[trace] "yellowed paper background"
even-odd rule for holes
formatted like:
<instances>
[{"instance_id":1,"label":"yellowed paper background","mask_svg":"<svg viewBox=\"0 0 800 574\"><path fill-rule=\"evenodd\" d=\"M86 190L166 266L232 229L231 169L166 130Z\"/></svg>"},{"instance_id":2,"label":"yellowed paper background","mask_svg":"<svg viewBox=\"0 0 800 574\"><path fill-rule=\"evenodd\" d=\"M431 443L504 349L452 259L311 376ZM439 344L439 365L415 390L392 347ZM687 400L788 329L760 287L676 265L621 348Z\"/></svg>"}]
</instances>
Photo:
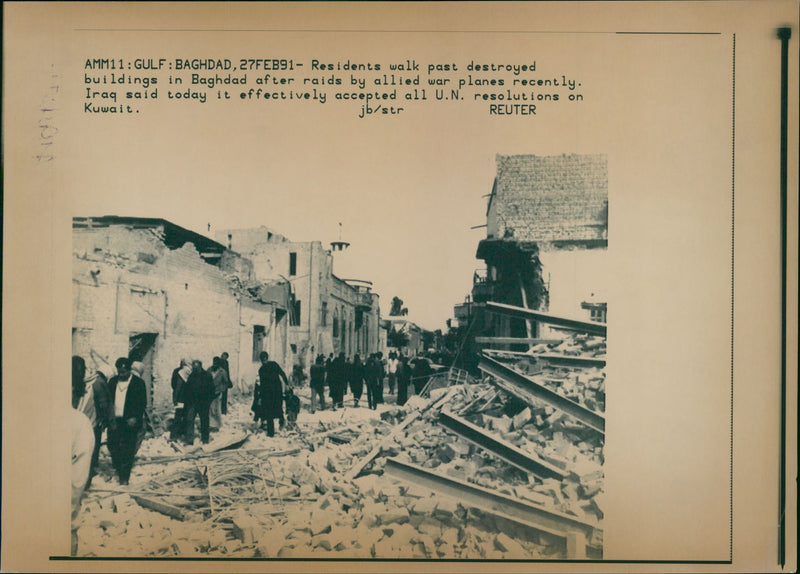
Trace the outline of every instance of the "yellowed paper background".
<instances>
[{"instance_id":1,"label":"yellowed paper background","mask_svg":"<svg viewBox=\"0 0 800 574\"><path fill-rule=\"evenodd\" d=\"M380 4L12 4L4 6L4 149L5 155L3 344L3 569L10 571L212 571L351 570L554 571L776 571L779 438L779 45L774 29L792 26L790 73L790 302L797 295L797 2L663 3L556 3ZM363 244L391 219L404 221L401 237L410 237L401 259L409 287L432 279L414 271L442 245L461 254L440 266L445 274L472 259L479 236L467 227L481 223L481 194L490 193L495 154L606 153L609 165L610 303L604 555L609 564L517 563L168 562L52 561L69 553L68 436L62 405L67 405L66 371L71 353L71 217L110 214L161 217L202 232L207 220L219 227L265 224L301 241L331 236L331 214L350 216ZM86 58L258 57L277 53L296 59L391 61L411 58L427 63L476 60L526 62L581 78L582 105L542 108L535 118L490 116L485 105L420 106L395 117L357 118L354 108L310 104L290 114L271 107L202 104L143 108L138 118L86 116L83 71ZM792 337L789 369L789 453L796 451L796 338ZM376 275L391 283L384 252L361 251ZM789 459L787 509L796 507L796 458ZM789 566L796 565L796 513L788 514ZM789 334L796 334L797 307L789 306ZM700 34L619 34L615 32L704 32ZM386 308L393 293L381 293Z\"/></svg>"}]
</instances>

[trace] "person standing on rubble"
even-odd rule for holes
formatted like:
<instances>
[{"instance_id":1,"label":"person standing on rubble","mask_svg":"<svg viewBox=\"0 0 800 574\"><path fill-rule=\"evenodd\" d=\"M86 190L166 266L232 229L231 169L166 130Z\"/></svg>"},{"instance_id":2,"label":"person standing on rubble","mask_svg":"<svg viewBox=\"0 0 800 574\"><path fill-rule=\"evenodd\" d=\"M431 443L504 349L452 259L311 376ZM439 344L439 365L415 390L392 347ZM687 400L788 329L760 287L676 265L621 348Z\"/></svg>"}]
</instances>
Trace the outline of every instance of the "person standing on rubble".
<instances>
[{"instance_id":1,"label":"person standing on rubble","mask_svg":"<svg viewBox=\"0 0 800 574\"><path fill-rule=\"evenodd\" d=\"M376 358L375 375L377 379L376 398L378 404L383 404L384 400L383 396L384 392L384 380L386 376L385 362L383 358L383 353L379 351L375 354Z\"/></svg>"},{"instance_id":2,"label":"person standing on rubble","mask_svg":"<svg viewBox=\"0 0 800 574\"><path fill-rule=\"evenodd\" d=\"M202 368L202 362L198 360L192 360L192 370L188 378L186 388L186 426L185 441L188 445L192 445L194 441L195 419L199 414L200 422L201 441L206 445L209 441L210 430L209 413L211 404L214 399L214 387L211 374Z\"/></svg>"},{"instance_id":3,"label":"person standing on rubble","mask_svg":"<svg viewBox=\"0 0 800 574\"><path fill-rule=\"evenodd\" d=\"M369 357L365 365L365 377L367 386L368 402L368 406L373 410L377 409L378 399L378 390L382 380L381 375L382 369L377 359L377 355L373 352Z\"/></svg>"},{"instance_id":4,"label":"person standing on rubble","mask_svg":"<svg viewBox=\"0 0 800 574\"><path fill-rule=\"evenodd\" d=\"M408 364L407 358L402 354L398 363L396 375L397 379L397 405L402 406L408 401L408 388L411 376L411 370Z\"/></svg>"},{"instance_id":5,"label":"person standing on rubble","mask_svg":"<svg viewBox=\"0 0 800 574\"><path fill-rule=\"evenodd\" d=\"M228 400L228 389L232 388L233 385L230 378L229 358L229 354L227 352L223 352L220 356L221 363L226 375L228 382L227 387L223 390L220 402L220 409L222 415L226 415L228 410L227 408Z\"/></svg>"},{"instance_id":6,"label":"person standing on rubble","mask_svg":"<svg viewBox=\"0 0 800 574\"><path fill-rule=\"evenodd\" d=\"M315 404L315 399L318 399L321 411L325 409L324 393L326 372L324 362L324 355L320 354L316 357L315 363L310 368L311 405L310 408L312 414L316 411Z\"/></svg>"},{"instance_id":7,"label":"person standing on rubble","mask_svg":"<svg viewBox=\"0 0 800 574\"><path fill-rule=\"evenodd\" d=\"M358 407L363 392L364 378L364 365L361 361L359 354L356 354L352 363L349 364L348 373L348 380L351 392L353 394L354 402L354 407Z\"/></svg>"},{"instance_id":8,"label":"person standing on rubble","mask_svg":"<svg viewBox=\"0 0 800 574\"><path fill-rule=\"evenodd\" d=\"M191 370L191 360L185 358L180 361L179 366L173 370L171 381L173 405L175 409L171 439L174 440L185 433L186 401L186 387Z\"/></svg>"},{"instance_id":9,"label":"person standing on rubble","mask_svg":"<svg viewBox=\"0 0 800 574\"><path fill-rule=\"evenodd\" d=\"M387 367L387 376L388 382L389 394L394 394L395 390L396 376L399 361L397 357L397 352L391 351L388 356Z\"/></svg>"},{"instance_id":10,"label":"person standing on rubble","mask_svg":"<svg viewBox=\"0 0 800 574\"><path fill-rule=\"evenodd\" d=\"M230 382L222 365L222 359L219 357L214 357L212 361L212 367L210 371L214 388L214 397L210 406L210 430L217 431L221 428L222 423L221 402L223 393L229 388Z\"/></svg>"},{"instance_id":11,"label":"person standing on rubble","mask_svg":"<svg viewBox=\"0 0 800 574\"><path fill-rule=\"evenodd\" d=\"M144 437L144 432L151 431L153 431L149 415L152 405L152 389L152 381L145 376L145 367L143 363L139 361L131 361L131 371L134 376L138 376L145 384L146 392L146 398L147 402L146 406L144 424L144 431L139 433L136 450L138 450Z\"/></svg>"},{"instance_id":12,"label":"person standing on rubble","mask_svg":"<svg viewBox=\"0 0 800 574\"><path fill-rule=\"evenodd\" d=\"M344 353L340 353L331 363L328 372L329 391L331 399L333 403L333 409L339 408L343 408L343 400L345 388L347 381L347 365Z\"/></svg>"},{"instance_id":13,"label":"person standing on rubble","mask_svg":"<svg viewBox=\"0 0 800 574\"><path fill-rule=\"evenodd\" d=\"M95 444L91 423L86 415L73 407L71 411L70 425L71 429L71 502L71 556L76 556L78 549L78 527L77 520L79 513L83 494L90 480L91 458Z\"/></svg>"},{"instance_id":14,"label":"person standing on rubble","mask_svg":"<svg viewBox=\"0 0 800 574\"><path fill-rule=\"evenodd\" d=\"M78 409L85 413L92 424L95 438L95 445L92 453L87 488L89 487L96 472L103 432L108 425L111 415L111 399L108 389L108 376L102 368L97 368L93 374L86 376L84 380L87 385L87 392L80 403L91 401L92 405L90 409L82 408L80 404Z\"/></svg>"},{"instance_id":15,"label":"person standing on rubble","mask_svg":"<svg viewBox=\"0 0 800 574\"><path fill-rule=\"evenodd\" d=\"M86 384L84 380L86 369L85 360L81 357L75 354L72 358L72 407L77 410L81 401L86 392Z\"/></svg>"},{"instance_id":16,"label":"person standing on rubble","mask_svg":"<svg viewBox=\"0 0 800 574\"><path fill-rule=\"evenodd\" d=\"M107 445L112 459L112 463L119 477L120 485L128 484L139 441L139 434L143 431L144 418L147 402L146 387L143 380L132 373L130 359L121 356L115 363L118 374L109 381L109 393L113 401L113 416L108 427Z\"/></svg>"},{"instance_id":17,"label":"person standing on rubble","mask_svg":"<svg viewBox=\"0 0 800 574\"><path fill-rule=\"evenodd\" d=\"M90 458L88 477L85 484L87 488L91 482L94 468L96 464L95 451L99 454L99 443L102 433L105 413L99 412L102 408L95 393L95 383L97 379L97 373L87 374L85 362L81 356L72 356L72 403L73 409L83 414L89 422L94 432L95 442ZM103 397L102 389L99 394Z\"/></svg>"},{"instance_id":18,"label":"person standing on rubble","mask_svg":"<svg viewBox=\"0 0 800 574\"><path fill-rule=\"evenodd\" d=\"M285 373L276 361L269 361L269 354L263 350L260 354L261 365L258 372L259 382L254 392L254 398L253 409L257 420L266 420L268 437L273 437L275 432L274 419L278 418L281 431L285 426L285 419L283 409L283 398L285 389L289 384Z\"/></svg>"}]
</instances>

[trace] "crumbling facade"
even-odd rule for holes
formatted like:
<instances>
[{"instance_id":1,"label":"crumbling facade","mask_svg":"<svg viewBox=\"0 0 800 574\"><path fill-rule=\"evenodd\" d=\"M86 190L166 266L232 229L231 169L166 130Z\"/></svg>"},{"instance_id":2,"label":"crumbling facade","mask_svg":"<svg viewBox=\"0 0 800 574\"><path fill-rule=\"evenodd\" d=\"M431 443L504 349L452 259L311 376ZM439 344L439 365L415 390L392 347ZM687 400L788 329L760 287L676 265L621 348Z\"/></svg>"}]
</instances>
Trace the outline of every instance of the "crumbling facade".
<instances>
[{"instance_id":1,"label":"crumbling facade","mask_svg":"<svg viewBox=\"0 0 800 574\"><path fill-rule=\"evenodd\" d=\"M487 237L479 243L476 256L486 262L486 270L475 273L472 297L474 304L490 300L565 316L606 321L606 302L608 227L608 169L605 155L573 155L539 156L531 155L497 156L497 173L487 207ZM485 326L496 336L528 338L548 335L532 322L496 317L493 324Z\"/></svg>"},{"instance_id":2,"label":"crumbling facade","mask_svg":"<svg viewBox=\"0 0 800 574\"><path fill-rule=\"evenodd\" d=\"M423 329L413 322L404 317L399 317L389 316L385 320L387 335L387 352L393 350L409 357L413 357L425 351L423 339ZM399 335L405 342L402 346L398 347L392 339L392 333Z\"/></svg>"},{"instance_id":3,"label":"crumbling facade","mask_svg":"<svg viewBox=\"0 0 800 574\"><path fill-rule=\"evenodd\" d=\"M285 361L287 352L287 318L288 284L264 285L255 281L251 262L208 238L161 219L106 216L73 219L73 318L72 341L73 353L84 357L90 367L113 366L116 357L128 356L145 364L145 380L150 387L148 402L157 407L172 406L170 375L182 358L198 358L208 367L213 357L228 351L232 381L248 384L256 377L259 351L266 350L280 362Z\"/></svg>"},{"instance_id":4,"label":"crumbling facade","mask_svg":"<svg viewBox=\"0 0 800 574\"><path fill-rule=\"evenodd\" d=\"M358 354L363 357L379 350L379 323L380 319L379 296L371 290L370 282L343 280L333 273L333 255L319 241L294 242L264 227L255 228L218 231L216 238L230 249L241 253L252 261L256 278L261 281L284 280L291 285L288 334L291 363L306 371L317 354L344 353L348 358Z\"/></svg>"}]
</instances>

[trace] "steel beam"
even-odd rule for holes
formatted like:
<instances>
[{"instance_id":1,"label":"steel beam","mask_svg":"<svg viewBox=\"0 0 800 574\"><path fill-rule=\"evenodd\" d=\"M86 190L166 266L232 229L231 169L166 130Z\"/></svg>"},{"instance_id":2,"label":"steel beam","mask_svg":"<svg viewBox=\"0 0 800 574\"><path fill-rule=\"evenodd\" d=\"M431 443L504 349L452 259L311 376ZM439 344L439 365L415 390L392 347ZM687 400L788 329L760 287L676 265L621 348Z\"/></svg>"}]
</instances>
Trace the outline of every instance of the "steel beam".
<instances>
[{"instance_id":1,"label":"steel beam","mask_svg":"<svg viewBox=\"0 0 800 574\"><path fill-rule=\"evenodd\" d=\"M527 352L499 350L495 349L484 349L483 352L487 354L498 355L498 356L507 355L520 358L525 358L545 361L552 364L568 366L583 367L594 367L601 368L606 365L606 357L590 357L584 356L564 355L552 353L536 353L532 354Z\"/></svg>"},{"instance_id":2,"label":"steel beam","mask_svg":"<svg viewBox=\"0 0 800 574\"><path fill-rule=\"evenodd\" d=\"M468 441L493 454L512 465L522 470L543 478L555 478L562 481L566 476L566 472L535 457L525 452L504 440L491 436L483 429L451 413L442 411L439 416L439 422Z\"/></svg>"},{"instance_id":3,"label":"steel beam","mask_svg":"<svg viewBox=\"0 0 800 574\"><path fill-rule=\"evenodd\" d=\"M534 357L538 360L542 360L555 365L582 367L594 367L601 368L606 365L606 357L595 357L553 354L535 354L530 356Z\"/></svg>"},{"instance_id":4,"label":"steel beam","mask_svg":"<svg viewBox=\"0 0 800 574\"><path fill-rule=\"evenodd\" d=\"M509 344L532 345L544 344L553 345L562 343L563 339L549 339L513 337L476 337L475 342L479 344Z\"/></svg>"},{"instance_id":5,"label":"steel beam","mask_svg":"<svg viewBox=\"0 0 800 574\"><path fill-rule=\"evenodd\" d=\"M477 367L481 370L506 383L506 385L500 385L525 401L527 396L533 396L570 415L600 433L604 434L605 421L603 416L540 384L511 368L483 354ZM523 391L520 393L513 392L514 390Z\"/></svg>"},{"instance_id":6,"label":"steel beam","mask_svg":"<svg viewBox=\"0 0 800 574\"><path fill-rule=\"evenodd\" d=\"M500 514L523 521L549 534L564 537L577 531L586 537L588 549L597 550L597 544L593 541L602 539L602 530L596 525L581 520L576 517L527 503L522 500L503 495L479 486L433 473L421 467L392 458L387 458L385 467L385 471L396 478L412 482L429 489L455 498L464 505L473 506L490 513Z\"/></svg>"},{"instance_id":7,"label":"steel beam","mask_svg":"<svg viewBox=\"0 0 800 574\"><path fill-rule=\"evenodd\" d=\"M562 317L528 309L500 303L490 302L486 302L485 305L486 310L494 312L513 316L525 319L531 319L539 322L572 329L576 331L605 337L607 332L606 323L579 320Z\"/></svg>"}]
</instances>

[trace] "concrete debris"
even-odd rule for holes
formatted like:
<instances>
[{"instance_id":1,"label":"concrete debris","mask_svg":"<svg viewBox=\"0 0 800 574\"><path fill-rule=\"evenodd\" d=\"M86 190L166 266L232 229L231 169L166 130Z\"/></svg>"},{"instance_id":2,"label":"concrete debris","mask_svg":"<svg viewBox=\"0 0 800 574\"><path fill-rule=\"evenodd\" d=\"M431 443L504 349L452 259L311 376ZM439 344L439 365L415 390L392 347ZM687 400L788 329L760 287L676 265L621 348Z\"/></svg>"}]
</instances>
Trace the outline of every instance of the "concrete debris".
<instances>
[{"instance_id":1,"label":"concrete debris","mask_svg":"<svg viewBox=\"0 0 800 574\"><path fill-rule=\"evenodd\" d=\"M228 414L208 445L178 446L163 433L145 438L137 455L129 486L117 484L106 449L102 448L97 474L85 495L78 521L79 557L139 556L167 557L318 558L523 559L576 557L603 546L601 530L589 540L557 535L480 511L457 499L383 474L387 456L433 470L439 475L479 486L541 508L598 525L603 518L603 438L563 413L546 404L523 404L486 380L433 389L428 398L413 394L403 407L383 403L374 411L365 407L299 413L295 426L269 437L252 422L248 396L230 395ZM606 341L600 337L574 336L558 344L537 344L523 360L524 372L587 407L603 411L605 369L556 365L531 359L538 353L604 355ZM564 471L563 480L541 478L512 465L438 423L442 407L523 451ZM294 390L306 404L311 393L305 386ZM513 364L519 358L510 355L503 360Z\"/></svg>"}]
</instances>

